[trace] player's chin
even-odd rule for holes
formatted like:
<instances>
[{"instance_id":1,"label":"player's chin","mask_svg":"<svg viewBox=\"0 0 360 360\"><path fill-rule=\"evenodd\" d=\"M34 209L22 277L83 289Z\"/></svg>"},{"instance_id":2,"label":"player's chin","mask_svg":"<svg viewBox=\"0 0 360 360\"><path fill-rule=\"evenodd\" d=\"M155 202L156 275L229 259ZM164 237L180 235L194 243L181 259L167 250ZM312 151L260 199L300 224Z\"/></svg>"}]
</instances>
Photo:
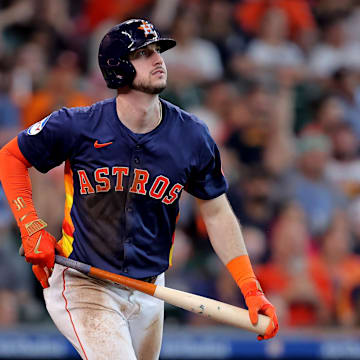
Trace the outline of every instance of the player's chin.
<instances>
[{"instance_id":1,"label":"player's chin","mask_svg":"<svg viewBox=\"0 0 360 360\"><path fill-rule=\"evenodd\" d=\"M153 94L153 95L161 93L166 87L166 79L160 81L160 80L148 82L147 84L135 82L135 80L132 85L131 83L131 88L135 90L143 92L149 94Z\"/></svg>"},{"instance_id":2,"label":"player's chin","mask_svg":"<svg viewBox=\"0 0 360 360\"><path fill-rule=\"evenodd\" d=\"M151 85L148 88L148 93L153 94L158 94L162 92L166 87L167 83L165 78L164 80L153 81Z\"/></svg>"},{"instance_id":3,"label":"player's chin","mask_svg":"<svg viewBox=\"0 0 360 360\"><path fill-rule=\"evenodd\" d=\"M155 86L151 88L151 92L150 90L149 93L154 94L159 94L166 88L166 84L163 86Z\"/></svg>"},{"instance_id":4,"label":"player's chin","mask_svg":"<svg viewBox=\"0 0 360 360\"><path fill-rule=\"evenodd\" d=\"M165 86L166 88L167 81L167 77L164 75L160 76L158 76L154 78L150 79L152 80L150 81L153 86Z\"/></svg>"}]
</instances>

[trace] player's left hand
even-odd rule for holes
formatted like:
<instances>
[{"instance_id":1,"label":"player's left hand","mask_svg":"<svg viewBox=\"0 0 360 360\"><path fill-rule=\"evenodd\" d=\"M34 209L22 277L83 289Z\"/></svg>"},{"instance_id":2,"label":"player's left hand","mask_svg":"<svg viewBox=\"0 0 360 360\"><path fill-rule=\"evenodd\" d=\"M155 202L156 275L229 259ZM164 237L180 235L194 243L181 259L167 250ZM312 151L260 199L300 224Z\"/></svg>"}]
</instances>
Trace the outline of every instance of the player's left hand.
<instances>
[{"instance_id":1,"label":"player's left hand","mask_svg":"<svg viewBox=\"0 0 360 360\"><path fill-rule=\"evenodd\" d=\"M269 339L273 337L277 334L279 328L278 321L276 314L276 310L274 306L268 301L263 292L257 281L252 280L247 283L241 286L241 289L245 299L246 304L249 310L249 316L251 321L253 325L256 325L258 321L258 313L268 316L271 320L268 326L264 335L258 335L257 340L265 340Z\"/></svg>"}]
</instances>

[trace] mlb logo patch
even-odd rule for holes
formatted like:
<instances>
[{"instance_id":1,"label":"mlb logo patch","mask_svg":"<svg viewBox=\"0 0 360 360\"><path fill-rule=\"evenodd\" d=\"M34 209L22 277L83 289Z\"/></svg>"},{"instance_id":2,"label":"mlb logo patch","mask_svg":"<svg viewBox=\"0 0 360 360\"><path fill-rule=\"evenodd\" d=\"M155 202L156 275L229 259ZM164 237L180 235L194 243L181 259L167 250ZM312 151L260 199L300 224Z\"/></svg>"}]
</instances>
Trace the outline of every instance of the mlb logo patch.
<instances>
[{"instance_id":1,"label":"mlb logo patch","mask_svg":"<svg viewBox=\"0 0 360 360\"><path fill-rule=\"evenodd\" d=\"M35 135L37 134L42 130L49 119L50 117L50 115L40 121L34 124L28 128L26 133L29 135Z\"/></svg>"}]
</instances>

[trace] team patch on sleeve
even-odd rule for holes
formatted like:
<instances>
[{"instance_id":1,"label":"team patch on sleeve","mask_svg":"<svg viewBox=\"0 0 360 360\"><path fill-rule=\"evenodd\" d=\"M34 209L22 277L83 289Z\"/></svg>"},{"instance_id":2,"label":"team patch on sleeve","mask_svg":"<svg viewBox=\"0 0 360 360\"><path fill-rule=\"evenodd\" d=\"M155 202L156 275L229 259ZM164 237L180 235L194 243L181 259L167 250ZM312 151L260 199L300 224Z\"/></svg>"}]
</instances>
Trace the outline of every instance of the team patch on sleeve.
<instances>
[{"instance_id":1,"label":"team patch on sleeve","mask_svg":"<svg viewBox=\"0 0 360 360\"><path fill-rule=\"evenodd\" d=\"M29 135L35 135L37 134L43 129L50 117L50 115L45 118L32 125L27 129L26 133Z\"/></svg>"}]
</instances>

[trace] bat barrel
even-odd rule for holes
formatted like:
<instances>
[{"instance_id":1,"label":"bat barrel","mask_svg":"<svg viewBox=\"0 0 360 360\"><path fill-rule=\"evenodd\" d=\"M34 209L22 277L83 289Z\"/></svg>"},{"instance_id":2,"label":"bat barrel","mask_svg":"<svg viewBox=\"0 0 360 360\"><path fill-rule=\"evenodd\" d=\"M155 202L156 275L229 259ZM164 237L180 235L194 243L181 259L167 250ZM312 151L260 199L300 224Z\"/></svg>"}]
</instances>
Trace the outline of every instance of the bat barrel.
<instances>
[{"instance_id":1,"label":"bat barrel","mask_svg":"<svg viewBox=\"0 0 360 360\"><path fill-rule=\"evenodd\" d=\"M244 309L235 306L211 299L193 294L169 288L164 287L157 285L154 296L176 306L213 320L221 322L225 324L237 327L262 335L264 334L270 322L270 318L266 316L259 314L257 325L253 325L250 320L248 311Z\"/></svg>"}]
</instances>

